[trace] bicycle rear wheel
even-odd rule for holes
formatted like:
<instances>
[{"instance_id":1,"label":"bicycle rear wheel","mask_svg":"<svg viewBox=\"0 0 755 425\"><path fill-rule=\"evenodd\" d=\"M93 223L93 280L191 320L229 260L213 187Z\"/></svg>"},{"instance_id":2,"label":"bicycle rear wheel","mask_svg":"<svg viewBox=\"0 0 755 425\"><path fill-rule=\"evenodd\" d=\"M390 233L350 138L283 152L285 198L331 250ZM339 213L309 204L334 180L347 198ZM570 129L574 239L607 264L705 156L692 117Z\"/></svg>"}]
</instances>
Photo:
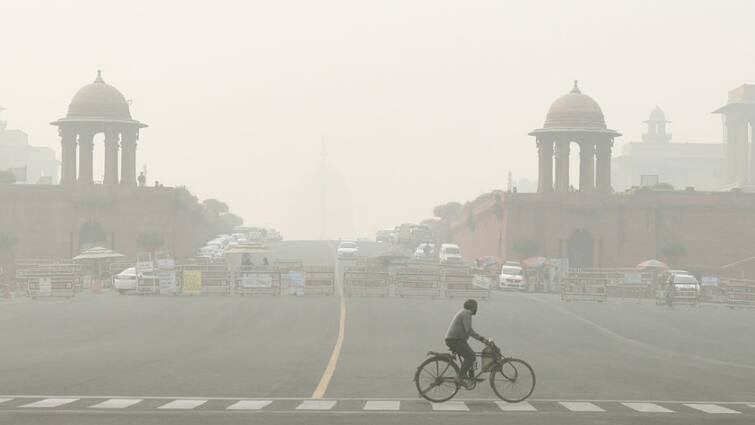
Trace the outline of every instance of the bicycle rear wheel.
<instances>
[{"instance_id":1,"label":"bicycle rear wheel","mask_svg":"<svg viewBox=\"0 0 755 425\"><path fill-rule=\"evenodd\" d=\"M453 398L458 391L459 387L455 380L459 372L458 366L452 361L443 357L436 356L427 359L418 367L414 377L415 383L420 396L432 402L443 402Z\"/></svg>"},{"instance_id":2,"label":"bicycle rear wheel","mask_svg":"<svg viewBox=\"0 0 755 425\"><path fill-rule=\"evenodd\" d=\"M490 383L491 387L497 396L503 400L512 403L521 402L530 396L534 390L536 380L534 371L531 366L522 360L510 358L504 359L502 363L493 370L490 375Z\"/></svg>"}]
</instances>

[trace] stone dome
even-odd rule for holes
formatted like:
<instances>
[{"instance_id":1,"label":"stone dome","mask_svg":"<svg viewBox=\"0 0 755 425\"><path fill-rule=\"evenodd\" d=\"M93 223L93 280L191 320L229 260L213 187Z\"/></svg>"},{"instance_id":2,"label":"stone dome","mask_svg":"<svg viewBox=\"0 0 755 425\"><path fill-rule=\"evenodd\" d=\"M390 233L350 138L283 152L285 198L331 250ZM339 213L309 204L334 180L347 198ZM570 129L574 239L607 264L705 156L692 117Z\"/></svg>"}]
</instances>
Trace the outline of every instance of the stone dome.
<instances>
[{"instance_id":1,"label":"stone dome","mask_svg":"<svg viewBox=\"0 0 755 425\"><path fill-rule=\"evenodd\" d=\"M605 119L601 109L597 102L591 97L581 93L575 80L574 86L571 92L558 98L551 106L546 116L546 120L543 129L554 129L558 128L567 129L606 129Z\"/></svg>"},{"instance_id":2,"label":"stone dome","mask_svg":"<svg viewBox=\"0 0 755 425\"><path fill-rule=\"evenodd\" d=\"M658 106L654 106L656 107L651 111L649 118L647 122L667 122L665 115L665 114Z\"/></svg>"},{"instance_id":3,"label":"stone dome","mask_svg":"<svg viewBox=\"0 0 755 425\"><path fill-rule=\"evenodd\" d=\"M69 106L66 118L101 118L109 120L131 120L129 106L123 94L116 88L104 82L101 76L101 72L98 70L98 75L94 82L83 87L75 94Z\"/></svg>"}]
</instances>

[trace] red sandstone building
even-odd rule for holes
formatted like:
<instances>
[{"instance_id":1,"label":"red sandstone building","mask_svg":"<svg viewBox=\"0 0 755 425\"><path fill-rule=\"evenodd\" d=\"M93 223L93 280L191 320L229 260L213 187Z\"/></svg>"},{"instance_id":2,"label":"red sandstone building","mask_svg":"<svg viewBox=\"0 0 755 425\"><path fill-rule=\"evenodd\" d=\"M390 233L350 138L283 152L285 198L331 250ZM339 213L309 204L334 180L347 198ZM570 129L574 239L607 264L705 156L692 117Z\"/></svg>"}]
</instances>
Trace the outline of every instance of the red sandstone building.
<instances>
[{"instance_id":1,"label":"red sandstone building","mask_svg":"<svg viewBox=\"0 0 755 425\"><path fill-rule=\"evenodd\" d=\"M96 80L80 89L71 102L66 116L52 123L59 128L62 148L61 185L0 185L0 232L13 234L18 241L13 253L17 258L70 259L85 248L93 246L108 247L133 258L140 249L137 242L140 234L159 234L164 242L164 249L180 257L191 256L201 238L206 236L206 229L196 200L185 190L161 187L137 187L136 150L139 131L147 125L131 118L129 106L124 96L113 86L106 84L99 73ZM105 156L104 182L100 183L93 180L93 149L96 135L104 132Z\"/></svg>"},{"instance_id":2,"label":"red sandstone building","mask_svg":"<svg viewBox=\"0 0 755 425\"><path fill-rule=\"evenodd\" d=\"M597 102L580 91L575 83L574 89L554 102L547 114L543 128L530 132L536 138L539 156L539 180L537 193L491 193L467 204L463 213L451 223L452 236L469 259L490 255L513 260L523 256L516 248L523 245L535 247L540 255L551 258L567 258L571 267L631 267L646 259L664 257L674 265L694 269L713 269L738 260L755 256L755 194L747 192L755 178L755 156L734 153L755 152L746 127L755 128L755 86L746 85L732 91L727 105L715 112L724 114L727 156L731 169L727 171L727 182L735 189L724 192L701 192L689 189L681 191L644 189L638 188L620 193L612 191L610 162L613 139L621 134L607 128L603 114ZM578 145L580 158L579 184L576 189L569 180L569 153L573 144Z\"/></svg>"}]
</instances>

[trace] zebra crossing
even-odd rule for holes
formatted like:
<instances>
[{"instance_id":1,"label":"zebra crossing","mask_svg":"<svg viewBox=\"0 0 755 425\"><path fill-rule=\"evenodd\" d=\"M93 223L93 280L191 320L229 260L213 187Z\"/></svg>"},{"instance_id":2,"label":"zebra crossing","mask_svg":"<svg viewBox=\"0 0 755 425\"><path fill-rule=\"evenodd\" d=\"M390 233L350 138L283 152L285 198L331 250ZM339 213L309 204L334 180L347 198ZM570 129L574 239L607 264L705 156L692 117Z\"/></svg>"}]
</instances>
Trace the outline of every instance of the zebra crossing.
<instances>
[{"instance_id":1,"label":"zebra crossing","mask_svg":"<svg viewBox=\"0 0 755 425\"><path fill-rule=\"evenodd\" d=\"M578 401L536 400L518 403L509 403L498 400L455 400L442 403L432 403L415 399L288 399L284 398L256 399L195 398L135 397L60 397L8 396L0 398L0 410L95 410L110 411L114 410L131 411L155 410L160 411L187 411L208 410L236 412L366 412L389 412L466 413L505 413L536 414L540 412L555 412L598 415L608 413L644 414L651 415L679 414L722 415L755 415L755 403L731 402L637 401Z\"/></svg>"}]
</instances>

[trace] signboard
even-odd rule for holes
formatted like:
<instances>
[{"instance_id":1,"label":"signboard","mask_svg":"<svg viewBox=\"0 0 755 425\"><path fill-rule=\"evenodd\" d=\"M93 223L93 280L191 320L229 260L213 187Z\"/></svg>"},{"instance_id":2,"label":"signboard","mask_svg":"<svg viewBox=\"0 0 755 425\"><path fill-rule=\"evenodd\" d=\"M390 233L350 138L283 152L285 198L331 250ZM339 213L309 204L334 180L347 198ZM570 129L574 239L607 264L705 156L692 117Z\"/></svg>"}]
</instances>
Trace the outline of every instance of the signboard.
<instances>
[{"instance_id":1,"label":"signboard","mask_svg":"<svg viewBox=\"0 0 755 425\"><path fill-rule=\"evenodd\" d=\"M626 272L624 273L623 282L625 284L632 284L637 285L642 284L642 274L638 272Z\"/></svg>"},{"instance_id":2,"label":"signboard","mask_svg":"<svg viewBox=\"0 0 755 425\"><path fill-rule=\"evenodd\" d=\"M491 283L491 278L487 276L479 275L474 275L473 280L472 282L474 286L484 289L490 289Z\"/></svg>"},{"instance_id":3,"label":"signboard","mask_svg":"<svg viewBox=\"0 0 755 425\"><path fill-rule=\"evenodd\" d=\"M157 261L158 271L157 275L159 283L159 291L163 294L175 294L177 291L177 282L175 270L175 263L173 259L169 258L162 258Z\"/></svg>"},{"instance_id":4,"label":"signboard","mask_svg":"<svg viewBox=\"0 0 755 425\"><path fill-rule=\"evenodd\" d=\"M711 287L715 287L719 286L719 278L717 277L703 276L701 279L701 285L704 286Z\"/></svg>"},{"instance_id":5,"label":"signboard","mask_svg":"<svg viewBox=\"0 0 755 425\"><path fill-rule=\"evenodd\" d=\"M183 278L183 293L190 295L197 295L201 294L202 282L202 271L184 271Z\"/></svg>"},{"instance_id":6,"label":"signboard","mask_svg":"<svg viewBox=\"0 0 755 425\"><path fill-rule=\"evenodd\" d=\"M242 275L241 286L243 288L271 288L273 285L273 277L271 274L263 273L248 273Z\"/></svg>"},{"instance_id":7,"label":"signboard","mask_svg":"<svg viewBox=\"0 0 755 425\"><path fill-rule=\"evenodd\" d=\"M305 286L306 282L305 277L303 272L297 271L290 271L289 274L289 293L296 295L305 295Z\"/></svg>"}]
</instances>

